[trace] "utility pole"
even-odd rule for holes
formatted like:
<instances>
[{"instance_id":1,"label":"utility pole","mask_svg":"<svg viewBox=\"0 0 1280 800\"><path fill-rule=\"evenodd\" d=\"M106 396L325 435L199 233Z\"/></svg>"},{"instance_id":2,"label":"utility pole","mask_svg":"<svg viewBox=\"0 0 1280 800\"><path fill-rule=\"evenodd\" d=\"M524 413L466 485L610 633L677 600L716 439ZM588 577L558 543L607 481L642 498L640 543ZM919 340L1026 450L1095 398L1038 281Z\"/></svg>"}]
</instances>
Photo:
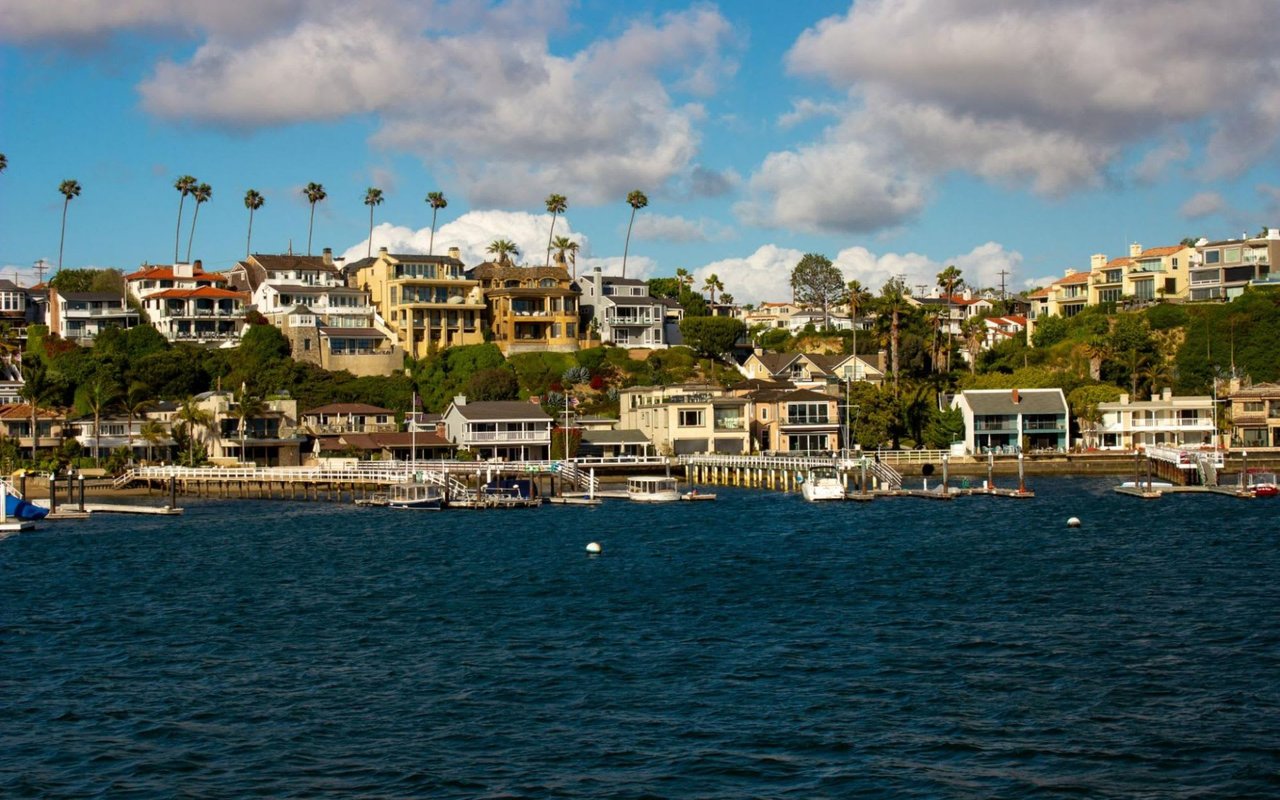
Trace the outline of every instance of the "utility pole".
<instances>
[{"instance_id":1,"label":"utility pole","mask_svg":"<svg viewBox=\"0 0 1280 800\"><path fill-rule=\"evenodd\" d=\"M37 285L43 282L43 276L47 266L45 259L41 258L36 261L34 265L37 272Z\"/></svg>"},{"instance_id":2,"label":"utility pole","mask_svg":"<svg viewBox=\"0 0 1280 800\"><path fill-rule=\"evenodd\" d=\"M998 274L1000 275L1001 279L1000 287L1001 295L1001 300L1007 300L1006 283L1005 278L1010 274L1006 269L1001 269Z\"/></svg>"}]
</instances>

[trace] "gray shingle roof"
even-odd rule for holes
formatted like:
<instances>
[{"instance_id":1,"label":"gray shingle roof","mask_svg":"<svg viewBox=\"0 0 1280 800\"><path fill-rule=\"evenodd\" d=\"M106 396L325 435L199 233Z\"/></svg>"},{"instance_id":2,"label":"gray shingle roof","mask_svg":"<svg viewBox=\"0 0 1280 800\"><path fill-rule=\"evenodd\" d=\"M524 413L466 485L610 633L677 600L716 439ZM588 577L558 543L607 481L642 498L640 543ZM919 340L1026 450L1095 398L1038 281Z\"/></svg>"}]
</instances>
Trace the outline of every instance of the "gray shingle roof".
<instances>
[{"instance_id":1,"label":"gray shingle roof","mask_svg":"<svg viewBox=\"0 0 1280 800\"><path fill-rule=\"evenodd\" d=\"M541 421L551 421L551 417L546 414L539 405L518 401L470 401L463 405L453 406L464 419L475 421L528 420Z\"/></svg>"},{"instance_id":2,"label":"gray shingle roof","mask_svg":"<svg viewBox=\"0 0 1280 800\"><path fill-rule=\"evenodd\" d=\"M975 415L1014 414L1067 414L1067 407L1061 389L1031 389L1005 390L968 390L961 394ZM1015 404L1013 400L1014 391L1018 392L1019 402Z\"/></svg>"}]
</instances>

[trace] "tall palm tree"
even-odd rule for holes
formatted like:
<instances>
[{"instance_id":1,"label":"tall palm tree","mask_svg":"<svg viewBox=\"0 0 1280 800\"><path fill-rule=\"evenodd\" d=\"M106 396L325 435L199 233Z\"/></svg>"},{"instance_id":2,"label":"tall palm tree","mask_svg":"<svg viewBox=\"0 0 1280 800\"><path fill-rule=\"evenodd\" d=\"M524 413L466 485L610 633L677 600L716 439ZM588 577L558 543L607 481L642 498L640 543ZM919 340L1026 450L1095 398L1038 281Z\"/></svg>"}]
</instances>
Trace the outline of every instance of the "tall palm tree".
<instances>
[{"instance_id":1,"label":"tall palm tree","mask_svg":"<svg viewBox=\"0 0 1280 800\"><path fill-rule=\"evenodd\" d=\"M151 394L151 388L143 381L133 381L124 392L123 402L127 416L127 442L131 465L133 461L133 423L136 418L144 414L154 403Z\"/></svg>"},{"instance_id":2,"label":"tall palm tree","mask_svg":"<svg viewBox=\"0 0 1280 800\"><path fill-rule=\"evenodd\" d=\"M490 243L486 249L486 252L493 254L497 257L499 265L511 265L511 257L520 255L519 248L512 241L505 239L498 239Z\"/></svg>"},{"instance_id":3,"label":"tall palm tree","mask_svg":"<svg viewBox=\"0 0 1280 800\"><path fill-rule=\"evenodd\" d=\"M551 229L550 229L547 249L546 264L550 266L550 255L552 239L554 235L554 228L557 216L567 210L567 199L563 195L552 193L546 199L545 204L547 212L552 214Z\"/></svg>"},{"instance_id":4,"label":"tall palm tree","mask_svg":"<svg viewBox=\"0 0 1280 800\"><path fill-rule=\"evenodd\" d=\"M982 346L986 335L986 323L981 317L972 316L963 323L962 330L970 359L969 364L971 374L976 374L978 357L982 350Z\"/></svg>"},{"instance_id":5,"label":"tall palm tree","mask_svg":"<svg viewBox=\"0 0 1280 800\"><path fill-rule=\"evenodd\" d=\"M624 246L624 257L622 267L622 277L625 278L626 274L626 265L629 248L629 241L636 212L648 205L648 198L643 192L637 189L629 193L627 197L627 202L632 209L626 238Z\"/></svg>"},{"instance_id":6,"label":"tall palm tree","mask_svg":"<svg viewBox=\"0 0 1280 800\"><path fill-rule=\"evenodd\" d=\"M367 247L367 257L371 256L372 238L372 233L374 221L374 208L383 203L384 199L382 190L374 187L368 187L363 201L369 208L369 216L370 220L369 229L369 235Z\"/></svg>"},{"instance_id":7,"label":"tall palm tree","mask_svg":"<svg viewBox=\"0 0 1280 800\"><path fill-rule=\"evenodd\" d=\"M194 176L188 175L183 175L175 180L174 187L180 194L180 202L175 233L175 249L174 262L177 263L179 255L181 222L184 202L186 198L198 184L197 180Z\"/></svg>"},{"instance_id":8,"label":"tall palm tree","mask_svg":"<svg viewBox=\"0 0 1280 800\"><path fill-rule=\"evenodd\" d=\"M961 270L953 265L950 265L936 275L937 285L945 290L947 295L947 329L948 339L947 372L951 371L951 349L953 302L953 295L957 288L964 285Z\"/></svg>"},{"instance_id":9,"label":"tall palm tree","mask_svg":"<svg viewBox=\"0 0 1280 800\"><path fill-rule=\"evenodd\" d=\"M251 244L252 228L254 212L259 209L264 205L265 201L264 197L256 190L251 188L247 190L244 199L244 205L249 211L249 216L248 231L246 249L246 259L250 255L251 249Z\"/></svg>"},{"instance_id":10,"label":"tall palm tree","mask_svg":"<svg viewBox=\"0 0 1280 800\"><path fill-rule=\"evenodd\" d=\"M210 185L206 183L199 183L191 192L196 205L189 236L188 248L186 256L187 263L191 263L192 245L200 206L211 199L212 194L212 190Z\"/></svg>"},{"instance_id":11,"label":"tall palm tree","mask_svg":"<svg viewBox=\"0 0 1280 800\"><path fill-rule=\"evenodd\" d=\"M428 255L433 255L434 235L436 227L437 212L441 209L446 208L448 204L447 200L442 192L438 191L428 192L425 200L432 207L432 220Z\"/></svg>"},{"instance_id":12,"label":"tall palm tree","mask_svg":"<svg viewBox=\"0 0 1280 800\"><path fill-rule=\"evenodd\" d=\"M61 269L63 260L63 246L65 239L65 225L67 213L67 209L71 200L75 197L79 196L81 192L81 185L75 179L70 179L60 182L59 191L64 197L64 206L62 216L62 220L59 253L58 268Z\"/></svg>"},{"instance_id":13,"label":"tall palm tree","mask_svg":"<svg viewBox=\"0 0 1280 800\"><path fill-rule=\"evenodd\" d=\"M56 394L57 388L44 360L37 355L28 353L22 361L21 368L23 383L19 390L19 394L31 407L32 463L37 460L39 428L37 414L39 406L50 401Z\"/></svg>"},{"instance_id":14,"label":"tall palm tree","mask_svg":"<svg viewBox=\"0 0 1280 800\"><path fill-rule=\"evenodd\" d=\"M891 366L893 373L895 395L899 388L899 348L901 315L907 311L910 307L906 297L905 285L900 278L893 277L882 288L879 300L880 313L890 315L890 325Z\"/></svg>"},{"instance_id":15,"label":"tall palm tree","mask_svg":"<svg viewBox=\"0 0 1280 800\"><path fill-rule=\"evenodd\" d=\"M93 458L96 466L100 466L100 420L102 412L112 407L121 396L120 388L114 379L105 374L100 373L92 378L89 382L83 385L82 398L85 405L93 414L94 422L93 430L94 442Z\"/></svg>"},{"instance_id":16,"label":"tall palm tree","mask_svg":"<svg viewBox=\"0 0 1280 800\"><path fill-rule=\"evenodd\" d=\"M186 423L189 431L188 456L188 466L194 466L194 449L197 437L196 426L206 427L212 424L213 416L199 405L194 397L188 396L181 404L175 416L180 421Z\"/></svg>"},{"instance_id":17,"label":"tall palm tree","mask_svg":"<svg viewBox=\"0 0 1280 800\"><path fill-rule=\"evenodd\" d=\"M307 252L309 257L311 254L312 235L314 222L314 211L317 203L324 200L327 196L322 183L311 182L301 191L307 198L310 205L310 215Z\"/></svg>"},{"instance_id":18,"label":"tall palm tree","mask_svg":"<svg viewBox=\"0 0 1280 800\"><path fill-rule=\"evenodd\" d=\"M147 419L143 424L140 430L140 435L147 444L147 460L150 462L153 458L153 449L159 442L168 437L169 433L168 429L159 420Z\"/></svg>"},{"instance_id":19,"label":"tall palm tree","mask_svg":"<svg viewBox=\"0 0 1280 800\"><path fill-rule=\"evenodd\" d=\"M1085 345L1085 353L1089 360L1089 368L1090 378L1096 381L1101 381L1101 370L1103 362L1111 356L1111 347L1107 338L1100 335L1095 335L1088 340Z\"/></svg>"},{"instance_id":20,"label":"tall palm tree","mask_svg":"<svg viewBox=\"0 0 1280 800\"><path fill-rule=\"evenodd\" d=\"M711 273L704 281L703 288L709 292L710 298L710 304L713 308L715 304L715 295L716 291L723 291L724 285L715 273Z\"/></svg>"},{"instance_id":21,"label":"tall palm tree","mask_svg":"<svg viewBox=\"0 0 1280 800\"><path fill-rule=\"evenodd\" d=\"M247 424L248 420L260 417L267 409L266 404L259 398L248 394L243 383L236 397L236 407L234 413L239 422L238 426L240 439L240 459L242 463L248 461L246 454Z\"/></svg>"},{"instance_id":22,"label":"tall palm tree","mask_svg":"<svg viewBox=\"0 0 1280 800\"><path fill-rule=\"evenodd\" d=\"M856 357L858 352L857 348L858 312L866 308L872 300L872 294L857 280L851 280L847 285L848 290L846 302L849 308L852 333L852 353Z\"/></svg>"}]
</instances>

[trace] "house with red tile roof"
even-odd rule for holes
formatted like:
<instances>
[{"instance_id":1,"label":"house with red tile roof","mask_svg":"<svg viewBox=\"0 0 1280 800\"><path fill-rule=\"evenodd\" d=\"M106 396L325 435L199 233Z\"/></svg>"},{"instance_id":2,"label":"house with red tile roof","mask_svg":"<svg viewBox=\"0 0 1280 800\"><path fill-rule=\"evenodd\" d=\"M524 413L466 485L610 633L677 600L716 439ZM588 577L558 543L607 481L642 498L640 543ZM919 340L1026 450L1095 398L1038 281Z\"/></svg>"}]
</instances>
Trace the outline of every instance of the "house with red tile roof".
<instances>
[{"instance_id":1,"label":"house with red tile roof","mask_svg":"<svg viewBox=\"0 0 1280 800\"><path fill-rule=\"evenodd\" d=\"M205 272L200 260L193 263L178 263L171 265L147 265L124 277L128 291L144 309L148 322L170 341L187 341L207 343L224 343L238 341L245 319L246 294L229 289L229 279L225 274Z\"/></svg>"}]
</instances>

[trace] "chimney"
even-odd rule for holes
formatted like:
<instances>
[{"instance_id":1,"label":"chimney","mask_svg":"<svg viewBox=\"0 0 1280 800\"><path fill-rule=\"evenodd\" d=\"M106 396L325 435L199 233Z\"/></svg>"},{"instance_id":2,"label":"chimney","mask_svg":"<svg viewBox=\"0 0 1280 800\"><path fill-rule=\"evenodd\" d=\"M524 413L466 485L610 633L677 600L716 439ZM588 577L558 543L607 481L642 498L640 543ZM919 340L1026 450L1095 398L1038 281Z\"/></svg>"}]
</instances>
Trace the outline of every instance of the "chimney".
<instances>
[{"instance_id":1,"label":"chimney","mask_svg":"<svg viewBox=\"0 0 1280 800\"><path fill-rule=\"evenodd\" d=\"M881 348L877 353L877 369L883 374L886 370L887 366L887 351Z\"/></svg>"},{"instance_id":2,"label":"chimney","mask_svg":"<svg viewBox=\"0 0 1280 800\"><path fill-rule=\"evenodd\" d=\"M333 266L333 259L332 248L328 247L324 247L322 253L322 262L327 266Z\"/></svg>"},{"instance_id":3,"label":"chimney","mask_svg":"<svg viewBox=\"0 0 1280 800\"><path fill-rule=\"evenodd\" d=\"M1171 400L1172 396L1172 391L1170 387L1166 387L1162 389L1162 395L1161 393L1162 400L1167 401Z\"/></svg>"},{"instance_id":4,"label":"chimney","mask_svg":"<svg viewBox=\"0 0 1280 800\"><path fill-rule=\"evenodd\" d=\"M195 259L193 266L193 273L199 273L203 271L202 266L202 259Z\"/></svg>"},{"instance_id":5,"label":"chimney","mask_svg":"<svg viewBox=\"0 0 1280 800\"><path fill-rule=\"evenodd\" d=\"M461 261L461 253L460 248L455 246L448 249L448 256L453 259Z\"/></svg>"},{"instance_id":6,"label":"chimney","mask_svg":"<svg viewBox=\"0 0 1280 800\"><path fill-rule=\"evenodd\" d=\"M465 395L456 395L453 400L454 406L465 406L467 403L467 399Z\"/></svg>"},{"instance_id":7,"label":"chimney","mask_svg":"<svg viewBox=\"0 0 1280 800\"><path fill-rule=\"evenodd\" d=\"M1135 242L1130 244L1129 252L1129 256L1135 258L1141 255L1142 251L1142 247L1140 243Z\"/></svg>"},{"instance_id":8,"label":"chimney","mask_svg":"<svg viewBox=\"0 0 1280 800\"><path fill-rule=\"evenodd\" d=\"M1016 405L1020 404L1020 394L1018 389L1014 388L1011 393L1012 403Z\"/></svg>"},{"instance_id":9,"label":"chimney","mask_svg":"<svg viewBox=\"0 0 1280 800\"><path fill-rule=\"evenodd\" d=\"M1106 254L1095 254L1091 256L1091 270L1101 269L1105 266L1108 260Z\"/></svg>"},{"instance_id":10,"label":"chimney","mask_svg":"<svg viewBox=\"0 0 1280 800\"><path fill-rule=\"evenodd\" d=\"M383 255L388 254L388 248L382 245L379 249L380 256Z\"/></svg>"},{"instance_id":11,"label":"chimney","mask_svg":"<svg viewBox=\"0 0 1280 800\"><path fill-rule=\"evenodd\" d=\"M1077 272L1077 270L1073 268L1066 268L1064 271L1064 277L1069 277L1075 275Z\"/></svg>"},{"instance_id":12,"label":"chimney","mask_svg":"<svg viewBox=\"0 0 1280 800\"><path fill-rule=\"evenodd\" d=\"M1121 393L1119 396L1119 400L1118 402L1122 405L1128 405L1130 398L1128 393Z\"/></svg>"}]
</instances>

